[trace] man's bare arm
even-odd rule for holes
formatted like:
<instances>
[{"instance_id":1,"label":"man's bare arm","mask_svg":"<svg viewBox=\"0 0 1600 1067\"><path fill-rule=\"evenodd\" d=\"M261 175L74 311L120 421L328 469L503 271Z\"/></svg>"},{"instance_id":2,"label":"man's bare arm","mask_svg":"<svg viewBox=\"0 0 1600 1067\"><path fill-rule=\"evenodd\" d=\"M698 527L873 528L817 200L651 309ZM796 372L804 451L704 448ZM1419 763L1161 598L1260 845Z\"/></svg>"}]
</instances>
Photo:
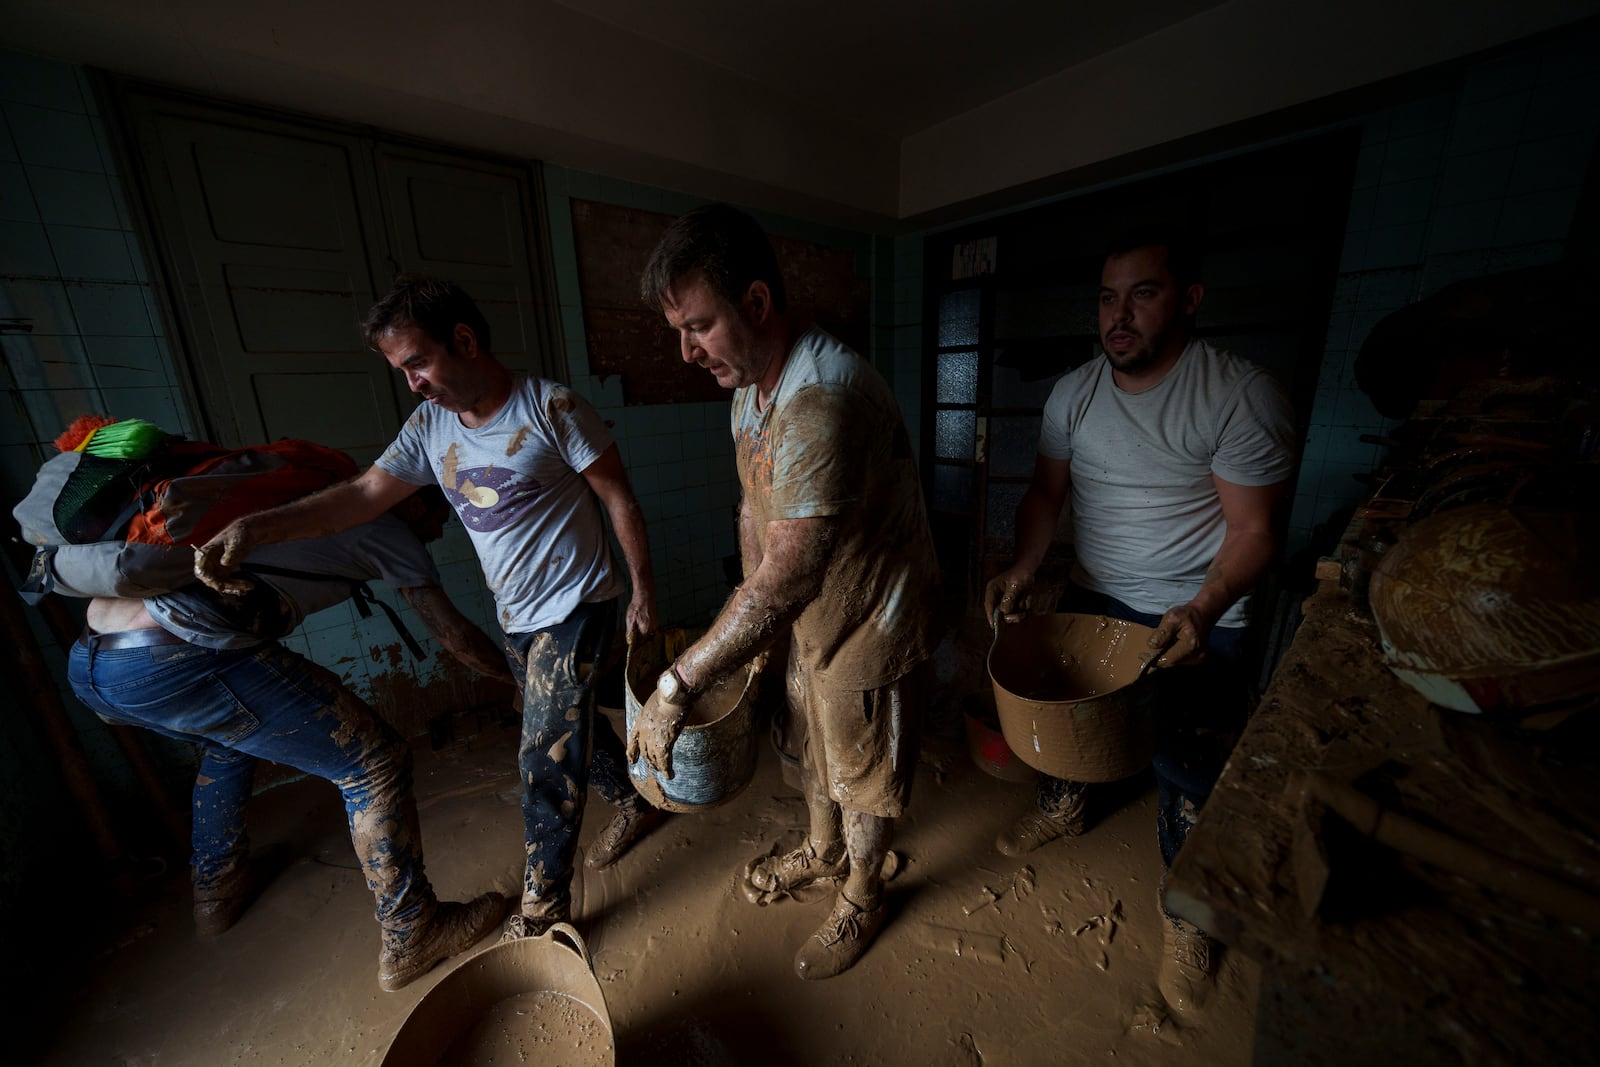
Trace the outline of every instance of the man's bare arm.
<instances>
[{"instance_id":1,"label":"man's bare arm","mask_svg":"<svg viewBox=\"0 0 1600 1067\"><path fill-rule=\"evenodd\" d=\"M252 587L248 580L228 578L256 546L338 533L374 519L420 488L372 466L358 476L301 499L235 520L195 551L195 577L218 592L237 596Z\"/></svg>"},{"instance_id":2,"label":"man's bare arm","mask_svg":"<svg viewBox=\"0 0 1600 1067\"><path fill-rule=\"evenodd\" d=\"M641 509L628 480L618 448L614 443L597 459L581 472L606 509L629 569L633 595L627 614L627 635L654 633L657 623L654 577L646 529Z\"/></svg>"},{"instance_id":3,"label":"man's bare arm","mask_svg":"<svg viewBox=\"0 0 1600 1067\"><path fill-rule=\"evenodd\" d=\"M1150 640L1150 648L1165 648L1156 665L1160 667L1172 666L1190 659L1204 649L1210 631L1220 617L1261 579L1271 562L1276 548L1273 515L1286 494L1287 482L1266 486L1244 486L1213 476L1225 522L1224 540L1208 569L1199 592L1190 602L1168 609Z\"/></svg>"},{"instance_id":4,"label":"man's bare arm","mask_svg":"<svg viewBox=\"0 0 1600 1067\"><path fill-rule=\"evenodd\" d=\"M831 517L769 521L765 531L765 549L758 568L735 592L705 635L686 650L671 667L691 690L701 692L769 648L783 628L790 623L819 595L837 536L838 522ZM666 704L657 692L648 699L628 738L627 758L631 762L642 754L650 764L671 778L671 751L691 704Z\"/></svg>"},{"instance_id":5,"label":"man's bare arm","mask_svg":"<svg viewBox=\"0 0 1600 1067\"><path fill-rule=\"evenodd\" d=\"M1038 569L1050 548L1063 505L1070 489L1070 461L1038 455L1033 475L1017 510L1015 551L1012 565L988 583L984 593L985 619L991 620L997 609L1007 616L1024 611Z\"/></svg>"},{"instance_id":6,"label":"man's bare arm","mask_svg":"<svg viewBox=\"0 0 1600 1067\"><path fill-rule=\"evenodd\" d=\"M431 585L400 589L401 593L436 640L459 661L477 673L514 685L515 681L500 650L486 633L462 614L440 587Z\"/></svg>"}]
</instances>

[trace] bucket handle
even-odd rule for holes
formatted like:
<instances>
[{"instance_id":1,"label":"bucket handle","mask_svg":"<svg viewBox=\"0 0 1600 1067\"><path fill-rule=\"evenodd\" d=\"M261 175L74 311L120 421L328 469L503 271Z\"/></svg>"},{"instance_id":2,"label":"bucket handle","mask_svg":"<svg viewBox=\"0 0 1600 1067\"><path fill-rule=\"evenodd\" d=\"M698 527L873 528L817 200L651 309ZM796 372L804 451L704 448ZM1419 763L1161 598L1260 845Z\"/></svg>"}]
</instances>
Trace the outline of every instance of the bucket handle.
<instances>
[{"instance_id":1,"label":"bucket handle","mask_svg":"<svg viewBox=\"0 0 1600 1067\"><path fill-rule=\"evenodd\" d=\"M580 957L586 966L592 970L592 963L584 940L575 927L566 922L556 922L548 929L547 934L554 943L561 943L555 935L560 933L567 943L566 947Z\"/></svg>"}]
</instances>

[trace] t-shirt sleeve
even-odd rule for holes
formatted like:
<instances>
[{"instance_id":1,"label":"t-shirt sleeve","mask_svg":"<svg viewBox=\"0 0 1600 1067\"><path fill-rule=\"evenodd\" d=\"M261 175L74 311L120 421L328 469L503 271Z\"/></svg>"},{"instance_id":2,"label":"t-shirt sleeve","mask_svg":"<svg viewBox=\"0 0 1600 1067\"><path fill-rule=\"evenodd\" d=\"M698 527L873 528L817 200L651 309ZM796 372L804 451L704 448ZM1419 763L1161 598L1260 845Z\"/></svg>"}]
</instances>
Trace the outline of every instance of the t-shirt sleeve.
<instances>
[{"instance_id":1,"label":"t-shirt sleeve","mask_svg":"<svg viewBox=\"0 0 1600 1067\"><path fill-rule=\"evenodd\" d=\"M815 385L800 390L778 410L772 448L773 466L769 516L773 519L822 517L841 513L864 498L871 420L881 417L863 397L849 388Z\"/></svg>"},{"instance_id":2,"label":"t-shirt sleeve","mask_svg":"<svg viewBox=\"0 0 1600 1067\"><path fill-rule=\"evenodd\" d=\"M406 421L395 439L375 462L375 466L399 480L415 485L433 484L436 479L427 455L427 407L419 407Z\"/></svg>"},{"instance_id":3,"label":"t-shirt sleeve","mask_svg":"<svg viewBox=\"0 0 1600 1067\"><path fill-rule=\"evenodd\" d=\"M1211 464L1212 473L1226 481L1245 486L1267 486L1284 481L1293 473L1297 443L1296 422L1291 405L1282 388L1270 374L1258 370L1248 375L1235 391L1232 400L1219 414L1218 445Z\"/></svg>"},{"instance_id":4,"label":"t-shirt sleeve","mask_svg":"<svg viewBox=\"0 0 1600 1067\"><path fill-rule=\"evenodd\" d=\"M365 562L382 581L396 589L440 585L440 575L426 547L400 520L387 516L366 525L358 547Z\"/></svg>"},{"instance_id":5,"label":"t-shirt sleeve","mask_svg":"<svg viewBox=\"0 0 1600 1067\"><path fill-rule=\"evenodd\" d=\"M565 461L575 471L582 472L604 453L615 441L599 412L582 396L567 386L556 383L546 383L543 393L542 411L550 429L552 440Z\"/></svg>"},{"instance_id":6,"label":"t-shirt sleeve","mask_svg":"<svg viewBox=\"0 0 1600 1067\"><path fill-rule=\"evenodd\" d=\"M1069 418L1070 413L1071 375L1058 381L1052 389L1044 407L1038 449L1039 454L1054 460L1070 460L1072 456L1072 436Z\"/></svg>"}]
</instances>

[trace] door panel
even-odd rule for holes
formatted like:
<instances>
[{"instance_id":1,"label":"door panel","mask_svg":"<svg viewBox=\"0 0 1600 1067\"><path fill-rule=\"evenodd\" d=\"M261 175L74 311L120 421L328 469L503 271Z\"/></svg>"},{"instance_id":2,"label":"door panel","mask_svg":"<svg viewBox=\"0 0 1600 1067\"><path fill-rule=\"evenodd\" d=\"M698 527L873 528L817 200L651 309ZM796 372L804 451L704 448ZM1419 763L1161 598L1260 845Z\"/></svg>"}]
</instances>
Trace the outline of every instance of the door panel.
<instances>
[{"instance_id":1,"label":"door panel","mask_svg":"<svg viewBox=\"0 0 1600 1067\"><path fill-rule=\"evenodd\" d=\"M457 159L419 149L379 146L376 165L382 186L394 261L400 269L421 271L454 280L471 294L490 325L492 352L509 366L556 378L555 346L534 315L542 303L529 256L530 192L526 169L483 161Z\"/></svg>"},{"instance_id":2,"label":"door panel","mask_svg":"<svg viewBox=\"0 0 1600 1067\"><path fill-rule=\"evenodd\" d=\"M376 457L399 426L401 411L388 366L362 346L357 323L374 298L370 238L381 239L368 147L357 138L307 127L242 120L183 103L139 97L136 104L143 148L156 148L167 186L156 183L162 221L180 280L185 331L191 338L211 427L223 443L237 445L299 435L342 447L363 465Z\"/></svg>"}]
</instances>

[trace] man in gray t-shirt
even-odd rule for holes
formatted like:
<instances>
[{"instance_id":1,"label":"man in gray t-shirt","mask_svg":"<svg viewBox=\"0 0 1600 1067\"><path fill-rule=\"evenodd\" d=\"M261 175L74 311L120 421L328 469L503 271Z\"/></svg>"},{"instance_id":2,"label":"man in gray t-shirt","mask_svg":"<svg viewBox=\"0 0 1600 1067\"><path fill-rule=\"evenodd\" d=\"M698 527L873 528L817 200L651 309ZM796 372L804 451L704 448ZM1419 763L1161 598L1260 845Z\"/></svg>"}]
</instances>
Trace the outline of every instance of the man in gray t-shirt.
<instances>
[{"instance_id":1,"label":"man in gray t-shirt","mask_svg":"<svg viewBox=\"0 0 1600 1067\"><path fill-rule=\"evenodd\" d=\"M427 484L439 484L473 539L507 639L507 660L523 689L523 723L518 755L525 837L522 905L503 933L508 938L539 935L553 923L570 918L573 865L591 774L596 790L618 810L588 852L589 867L608 867L662 816L636 793L626 771L622 742L595 709L595 686L616 626L621 581L607 539L601 509L609 517L631 576L632 598L625 617L629 633L650 633L656 627L653 573L642 513L629 485L618 448L595 411L583 398L560 384L513 373L492 355L489 324L470 297L453 284L421 275L402 275L363 322L365 338L424 400L377 462L357 478L288 505L238 520L197 551L197 575L221 592L236 587L226 575L255 546L341 529L371 517Z\"/></svg>"},{"instance_id":2,"label":"man in gray t-shirt","mask_svg":"<svg viewBox=\"0 0 1600 1067\"><path fill-rule=\"evenodd\" d=\"M1159 668L1155 764L1158 785L1158 836L1164 863L1170 865L1222 768L1248 706L1240 653L1251 592L1276 551L1275 509L1294 470L1297 433L1293 413L1281 389L1261 368L1192 336L1192 322L1205 290L1183 248L1164 234L1134 237L1114 247L1104 264L1098 305L1103 354L1060 379L1046 403L1035 471L1018 509L1015 560L984 589L986 618L1023 609L1070 492L1075 551L1070 588L1057 610L1110 615L1156 628L1149 646ZM1036 800L996 841L999 851L1015 856L1086 829L1086 785L1041 775ZM1170 914L1159 986L1174 1013L1194 1012L1206 998L1214 970L1212 941L1201 931Z\"/></svg>"}]
</instances>

